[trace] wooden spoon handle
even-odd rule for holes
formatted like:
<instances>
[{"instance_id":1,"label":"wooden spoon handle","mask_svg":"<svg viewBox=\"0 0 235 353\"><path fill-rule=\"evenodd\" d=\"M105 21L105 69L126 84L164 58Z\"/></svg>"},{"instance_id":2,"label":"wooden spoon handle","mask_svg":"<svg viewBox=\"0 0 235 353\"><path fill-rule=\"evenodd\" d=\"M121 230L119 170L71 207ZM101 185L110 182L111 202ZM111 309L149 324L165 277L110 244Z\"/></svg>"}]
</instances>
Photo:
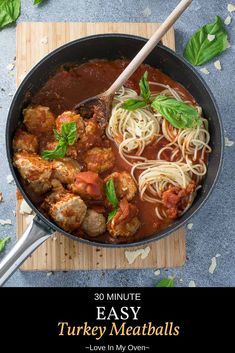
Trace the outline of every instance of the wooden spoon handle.
<instances>
[{"instance_id":1,"label":"wooden spoon handle","mask_svg":"<svg viewBox=\"0 0 235 353\"><path fill-rule=\"evenodd\" d=\"M107 96L109 95L113 96L117 90L122 86L135 71L138 67L145 59L154 48L164 35L191 3L193 0L182 0L171 13L167 18L154 33L151 37L143 47L129 64L116 80L104 94Z\"/></svg>"}]
</instances>

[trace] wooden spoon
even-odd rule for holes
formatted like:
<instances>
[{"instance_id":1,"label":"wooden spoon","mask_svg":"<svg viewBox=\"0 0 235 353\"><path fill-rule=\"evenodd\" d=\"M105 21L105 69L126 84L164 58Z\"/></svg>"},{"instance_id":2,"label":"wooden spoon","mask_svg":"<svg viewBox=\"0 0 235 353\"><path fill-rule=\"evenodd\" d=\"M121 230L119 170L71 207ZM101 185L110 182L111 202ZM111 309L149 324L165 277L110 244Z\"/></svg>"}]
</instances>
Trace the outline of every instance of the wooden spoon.
<instances>
[{"instance_id":1,"label":"wooden spoon","mask_svg":"<svg viewBox=\"0 0 235 353\"><path fill-rule=\"evenodd\" d=\"M75 106L74 110L85 118L89 118L95 115L98 122L101 128L105 127L109 119L111 112L112 102L115 92L119 90L120 88L136 70L143 62L145 59L154 48L164 35L191 3L193 0L182 0L171 13L167 18L154 33L138 53L110 87L106 91L102 93L87 99L83 101Z\"/></svg>"}]
</instances>

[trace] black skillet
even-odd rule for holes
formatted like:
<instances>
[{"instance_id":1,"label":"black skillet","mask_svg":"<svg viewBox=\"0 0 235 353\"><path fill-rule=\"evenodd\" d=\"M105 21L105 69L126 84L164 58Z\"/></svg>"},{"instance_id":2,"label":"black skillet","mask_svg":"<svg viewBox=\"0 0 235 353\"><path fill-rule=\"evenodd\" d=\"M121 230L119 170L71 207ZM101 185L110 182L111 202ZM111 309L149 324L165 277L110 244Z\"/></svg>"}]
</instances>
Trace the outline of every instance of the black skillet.
<instances>
[{"instance_id":1,"label":"black skillet","mask_svg":"<svg viewBox=\"0 0 235 353\"><path fill-rule=\"evenodd\" d=\"M7 156L11 171L17 186L24 198L36 214L34 219L24 234L2 261L0 265L0 285L2 285L6 280L35 249L56 231L58 231L71 239L95 246L104 247L127 247L145 245L149 242L158 240L170 234L182 226L199 210L209 197L218 177L222 162L223 150L223 131L218 109L212 94L204 81L192 67L182 58L166 47L159 45L154 49L145 61L145 63L162 70L166 74L183 85L203 108L204 115L208 118L211 137L212 152L209 158L208 170L202 187L199 191L193 204L187 212L169 227L142 240L127 244L105 244L76 237L66 232L44 216L32 203L20 180L19 175L12 163L12 139L22 117L22 109L29 103L27 97L32 96L39 90L57 68L66 63L81 63L94 58L103 58L111 60L119 58L132 59L145 43L146 39L130 35L116 34L107 34L87 37L71 42L55 50L40 61L27 75L19 87L14 97L9 111L6 129L6 140Z\"/></svg>"}]
</instances>

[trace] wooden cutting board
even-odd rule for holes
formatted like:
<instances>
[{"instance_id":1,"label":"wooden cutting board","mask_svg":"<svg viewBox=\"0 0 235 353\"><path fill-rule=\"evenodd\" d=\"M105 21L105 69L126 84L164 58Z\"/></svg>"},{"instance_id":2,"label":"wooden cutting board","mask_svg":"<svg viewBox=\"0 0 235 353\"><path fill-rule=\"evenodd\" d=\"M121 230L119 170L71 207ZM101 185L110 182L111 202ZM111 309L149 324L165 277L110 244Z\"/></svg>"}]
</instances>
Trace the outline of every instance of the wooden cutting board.
<instances>
[{"instance_id":1,"label":"wooden cutting board","mask_svg":"<svg viewBox=\"0 0 235 353\"><path fill-rule=\"evenodd\" d=\"M157 268L182 266L185 261L185 229L180 229L171 235L161 240L145 245L150 247L149 255L143 260L140 256L131 264L129 264L125 255L125 251L135 251L137 248L108 249L89 246L71 240L63 235L56 233L33 253L22 266L21 269L25 271L34 270L44 270L48 271L65 270L108 269L147 268ZM123 33L139 35L145 37L149 37L160 24L154 23L22 23L17 26L17 31L16 80L18 85L27 72L43 57L54 49L71 40L89 35L101 33ZM19 213L21 201L18 197L17 201L16 214L17 227L16 230L18 239L27 227L27 216ZM175 50L174 30L170 29L162 40L163 44Z\"/></svg>"}]
</instances>

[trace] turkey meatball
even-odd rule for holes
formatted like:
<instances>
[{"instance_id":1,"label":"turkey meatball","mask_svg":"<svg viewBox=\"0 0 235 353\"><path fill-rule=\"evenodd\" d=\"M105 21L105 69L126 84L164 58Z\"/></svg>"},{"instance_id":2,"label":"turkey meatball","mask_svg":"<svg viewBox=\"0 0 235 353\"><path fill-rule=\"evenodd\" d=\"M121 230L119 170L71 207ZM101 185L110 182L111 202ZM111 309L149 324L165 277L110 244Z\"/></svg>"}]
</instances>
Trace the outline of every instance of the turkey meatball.
<instances>
[{"instance_id":1,"label":"turkey meatball","mask_svg":"<svg viewBox=\"0 0 235 353\"><path fill-rule=\"evenodd\" d=\"M107 227L109 232L111 236L115 238L118 237L129 237L134 235L140 227L141 224L139 219L137 218L139 217L134 217L128 222L112 225L112 222L109 223Z\"/></svg>"},{"instance_id":2,"label":"turkey meatball","mask_svg":"<svg viewBox=\"0 0 235 353\"><path fill-rule=\"evenodd\" d=\"M77 144L78 150L82 152L86 151L92 147L101 145L102 141L101 136L101 132L98 126L94 121L91 120L85 123L85 130Z\"/></svg>"},{"instance_id":3,"label":"turkey meatball","mask_svg":"<svg viewBox=\"0 0 235 353\"><path fill-rule=\"evenodd\" d=\"M37 153L38 149L38 142L37 137L27 132L22 130L18 130L15 135L13 141L13 148L14 152L26 151L27 152Z\"/></svg>"},{"instance_id":4,"label":"turkey meatball","mask_svg":"<svg viewBox=\"0 0 235 353\"><path fill-rule=\"evenodd\" d=\"M104 233L106 229L106 221L104 216L103 215L103 214L97 212L91 209L88 209L85 217L81 227L85 232L85 233L91 237L96 237Z\"/></svg>"},{"instance_id":5,"label":"turkey meatball","mask_svg":"<svg viewBox=\"0 0 235 353\"><path fill-rule=\"evenodd\" d=\"M77 161L74 160L69 158L62 158L64 159L54 160L52 162L53 176L54 178L59 180L62 184L69 184L74 182L76 174L80 171L80 167Z\"/></svg>"},{"instance_id":6,"label":"turkey meatball","mask_svg":"<svg viewBox=\"0 0 235 353\"><path fill-rule=\"evenodd\" d=\"M87 208L85 204L81 198L68 192L66 192L61 194L59 200L57 194L57 201L53 204L51 206L48 213L52 220L57 224L63 229L68 232L72 232L80 226L84 219L86 214Z\"/></svg>"},{"instance_id":7,"label":"turkey meatball","mask_svg":"<svg viewBox=\"0 0 235 353\"><path fill-rule=\"evenodd\" d=\"M84 199L102 200L103 196L103 182L101 178L99 177L97 173L91 172L87 171L89 172L83 172L77 173L74 183L73 183L67 187L73 192L73 193L78 194Z\"/></svg>"},{"instance_id":8,"label":"turkey meatball","mask_svg":"<svg viewBox=\"0 0 235 353\"><path fill-rule=\"evenodd\" d=\"M52 185L52 192L46 197L41 205L41 208L48 213L51 206L61 199L61 198L67 191L58 179L52 179L51 183Z\"/></svg>"},{"instance_id":9,"label":"turkey meatball","mask_svg":"<svg viewBox=\"0 0 235 353\"><path fill-rule=\"evenodd\" d=\"M130 201L133 199L137 191L137 188L135 183L133 179L129 173L124 171L122 172L115 172L110 175L103 180L106 182L109 180L113 179L116 194L119 199L126 197L127 200Z\"/></svg>"},{"instance_id":10,"label":"turkey meatball","mask_svg":"<svg viewBox=\"0 0 235 353\"><path fill-rule=\"evenodd\" d=\"M23 111L24 119L24 123L28 131L33 134L37 136L39 136L48 132L53 133L53 130L55 126L55 118L49 108L44 106L39 105L37 106L30 106Z\"/></svg>"},{"instance_id":11,"label":"turkey meatball","mask_svg":"<svg viewBox=\"0 0 235 353\"><path fill-rule=\"evenodd\" d=\"M109 232L111 236L115 238L118 237L127 237L132 236L136 233L139 228L141 224L140 221L137 216L138 212L138 210L136 206L129 203L128 202L126 198L125 198L120 201L120 202L118 211L108 224L107 227Z\"/></svg>"},{"instance_id":12,"label":"turkey meatball","mask_svg":"<svg viewBox=\"0 0 235 353\"><path fill-rule=\"evenodd\" d=\"M51 187L51 180L50 180L52 172L52 168L51 163L47 161L42 159L42 158L35 154L31 154L27 152L18 152L14 154L14 163L23 179L27 181L31 185L33 190L38 193L42 194L48 191Z\"/></svg>"},{"instance_id":13,"label":"turkey meatball","mask_svg":"<svg viewBox=\"0 0 235 353\"><path fill-rule=\"evenodd\" d=\"M60 116L57 117L56 122L56 127L59 132L61 132L63 122L64 123L75 122L77 127L77 136L80 137L81 137L84 131L84 122L82 118L79 114L74 113L76 112L69 111L65 111L67 112L63 112Z\"/></svg>"},{"instance_id":14,"label":"turkey meatball","mask_svg":"<svg viewBox=\"0 0 235 353\"><path fill-rule=\"evenodd\" d=\"M104 148L94 147L86 152L85 157L85 162L88 170L93 172L100 173L104 172L112 168L114 164L115 158L114 154L111 148Z\"/></svg>"}]
</instances>

